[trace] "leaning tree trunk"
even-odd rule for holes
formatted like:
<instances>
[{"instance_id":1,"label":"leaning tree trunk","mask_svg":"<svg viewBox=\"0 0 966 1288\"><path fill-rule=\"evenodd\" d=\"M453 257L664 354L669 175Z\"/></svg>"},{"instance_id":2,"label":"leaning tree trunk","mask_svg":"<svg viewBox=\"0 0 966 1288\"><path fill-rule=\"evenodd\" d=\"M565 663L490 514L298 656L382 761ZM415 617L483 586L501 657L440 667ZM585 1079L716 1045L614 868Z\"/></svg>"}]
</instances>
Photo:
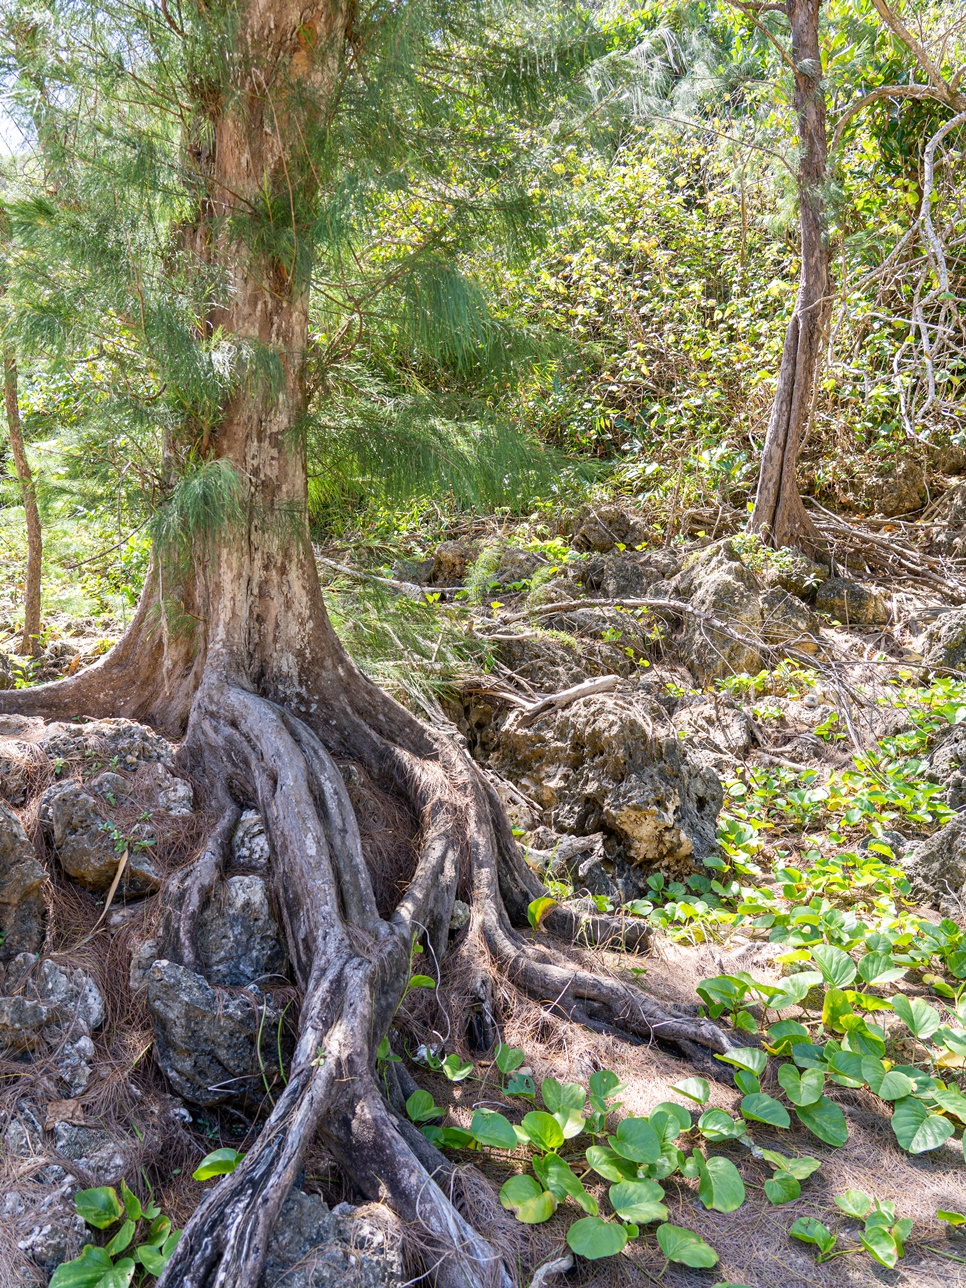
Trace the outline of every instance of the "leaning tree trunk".
<instances>
[{"instance_id":1,"label":"leaning tree trunk","mask_svg":"<svg viewBox=\"0 0 966 1288\"><path fill-rule=\"evenodd\" d=\"M799 290L786 333L776 390L764 447L755 504L748 527L775 547L797 546L813 553L821 548L821 540L801 501L797 473L800 449L811 422L823 340L830 307L830 258L826 235L825 194L827 155L826 111L819 40L820 0L788 0L787 12L791 26L791 52L795 70L794 106L797 116L800 153L797 176L801 237L801 265Z\"/></svg>"},{"instance_id":2,"label":"leaning tree trunk","mask_svg":"<svg viewBox=\"0 0 966 1288\"><path fill-rule=\"evenodd\" d=\"M17 363L15 358L8 354L4 358L4 392L8 434L25 511L27 540L27 556L25 580L25 610L21 652L27 655L36 655L40 649L42 554L42 531L34 481L26 453L19 412Z\"/></svg>"},{"instance_id":3,"label":"leaning tree trunk","mask_svg":"<svg viewBox=\"0 0 966 1288\"><path fill-rule=\"evenodd\" d=\"M206 446L243 491L244 524L210 532L190 565L175 574L158 551L137 613L126 635L105 659L73 679L0 696L0 710L59 715L129 715L184 736L181 759L221 816L202 855L168 898L162 952L191 969L200 966L195 932L200 912L219 891L238 807L253 803L264 817L271 850L271 877L295 979L302 994L299 1037L283 1093L242 1164L204 1197L159 1283L159 1288L256 1288L270 1232L314 1136L322 1138L358 1192L388 1202L416 1235L439 1288L504 1288L516 1277L497 1246L473 1228L458 1209L459 1182L444 1158L391 1111L375 1078L375 1054L406 989L413 946L418 940L444 963L454 902L463 898L472 912L459 952L461 979L472 978L472 1048L485 1048L494 1040L494 973L566 1018L638 1039L667 1041L692 1058L729 1047L728 1038L710 1022L662 1008L634 985L583 969L546 939L540 948L526 932L528 905L544 891L521 858L496 794L467 755L441 731L428 729L366 678L345 653L327 617L308 533L303 374L308 333L308 272L296 255L284 262L260 247L250 223L268 191L292 201L293 215L311 181L311 166L298 164L299 140L321 124L337 90L349 10L334 2L309 14L292 0L252 1L240 12L240 80L214 125L212 253L217 256L231 288L218 323L250 366ZM339 763L358 764L377 785L402 800L419 823L417 863L392 911L380 910ZM548 930L570 942L578 933L600 940L621 931L611 920L558 909L545 920ZM446 1195L433 1178L447 1177Z\"/></svg>"}]
</instances>

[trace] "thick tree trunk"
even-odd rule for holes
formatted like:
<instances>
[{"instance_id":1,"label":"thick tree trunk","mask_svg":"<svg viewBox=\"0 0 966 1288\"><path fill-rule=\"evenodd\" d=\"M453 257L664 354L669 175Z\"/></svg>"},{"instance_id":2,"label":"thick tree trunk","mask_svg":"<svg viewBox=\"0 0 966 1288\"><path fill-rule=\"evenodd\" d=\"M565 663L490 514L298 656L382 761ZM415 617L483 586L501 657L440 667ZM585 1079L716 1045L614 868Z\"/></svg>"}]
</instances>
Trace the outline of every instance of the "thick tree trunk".
<instances>
[{"instance_id":1,"label":"thick tree trunk","mask_svg":"<svg viewBox=\"0 0 966 1288\"><path fill-rule=\"evenodd\" d=\"M34 481L26 453L19 412L17 359L7 353L4 357L4 392L8 434L26 516L27 544L27 557L25 581L25 611L22 644L22 653L35 656L40 650L42 554L42 531Z\"/></svg>"},{"instance_id":2,"label":"thick tree trunk","mask_svg":"<svg viewBox=\"0 0 966 1288\"><path fill-rule=\"evenodd\" d=\"M343 650L326 614L308 532L303 377L308 325L308 270L301 256L255 251L265 230L252 226L267 191L291 205L294 239L310 196L311 166L299 162L299 141L321 123L339 83L347 12L336 3L309 14L290 1L251 0L239 19L239 82L215 125L212 243L231 286L217 320L248 368L204 449L240 487L245 523L210 532L174 585L159 553L131 629L105 661L69 681L0 696L0 709L69 715L132 715L184 734L181 760L221 816L201 857L169 893L161 953L198 970L195 930L200 910L217 894L239 805L254 803L264 818L271 849L271 877L294 975L302 995L299 1038L284 1091L240 1167L205 1195L159 1283L159 1288L256 1288L272 1226L314 1135L319 1134L360 1193L389 1202L418 1239L438 1288L510 1288L517 1271L458 1211L459 1177L425 1140L392 1117L375 1079L376 1051L407 987L413 944L420 940L444 969L455 898L471 905L470 921L459 950L461 979L473 979L474 1047L493 1043L494 971L560 1015L637 1039L672 1043L689 1056L728 1049L729 1039L710 1023L660 1006L633 985L581 969L568 955L526 934L528 904L544 891L521 858L497 797L469 757L440 732L426 728L364 676ZM358 828L340 770L339 761L354 761L378 787L399 797L419 824L419 858L393 910L379 912ZM545 920L551 934L607 940L623 929L610 920L560 909ZM433 1180L446 1175L448 1195Z\"/></svg>"},{"instance_id":3,"label":"thick tree trunk","mask_svg":"<svg viewBox=\"0 0 966 1288\"><path fill-rule=\"evenodd\" d=\"M801 232L801 263L800 282L794 310L788 325L762 460L755 505L748 527L775 547L797 546L815 554L822 542L801 501L797 473L800 449L811 422L821 358L821 349L830 307L830 258L826 235L825 194L827 155L826 110L819 39L820 0L788 0L787 12L791 26L791 49L795 70L794 106L797 116L800 153L797 177Z\"/></svg>"}]
</instances>

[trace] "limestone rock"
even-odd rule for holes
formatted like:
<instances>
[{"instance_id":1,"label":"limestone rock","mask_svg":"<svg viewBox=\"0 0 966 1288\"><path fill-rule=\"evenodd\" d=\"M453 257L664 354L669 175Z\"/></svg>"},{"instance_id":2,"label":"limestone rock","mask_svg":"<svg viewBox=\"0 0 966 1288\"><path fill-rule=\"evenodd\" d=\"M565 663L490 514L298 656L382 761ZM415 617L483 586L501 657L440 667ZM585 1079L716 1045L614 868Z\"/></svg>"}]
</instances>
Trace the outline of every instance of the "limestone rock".
<instances>
[{"instance_id":1,"label":"limestone rock","mask_svg":"<svg viewBox=\"0 0 966 1288\"><path fill-rule=\"evenodd\" d=\"M774 559L768 562L761 573L765 587L776 586L799 598L807 600L813 599L818 588L831 575L828 566L815 561L798 549L788 547L776 552Z\"/></svg>"},{"instance_id":2,"label":"limestone rock","mask_svg":"<svg viewBox=\"0 0 966 1288\"><path fill-rule=\"evenodd\" d=\"M940 830L910 846L902 865L912 885L914 895L928 905L937 909L945 916L962 919L966 905L966 818L961 816L954 819Z\"/></svg>"},{"instance_id":3,"label":"limestone rock","mask_svg":"<svg viewBox=\"0 0 966 1288\"><path fill-rule=\"evenodd\" d=\"M844 578L829 578L819 587L815 602L816 609L844 625L883 625L888 622L889 612L886 600L875 591L857 582Z\"/></svg>"},{"instance_id":4,"label":"limestone rock","mask_svg":"<svg viewBox=\"0 0 966 1288\"><path fill-rule=\"evenodd\" d=\"M540 566L547 562L539 553L512 546L508 546L502 550L493 578L500 586L508 587L529 580Z\"/></svg>"},{"instance_id":5,"label":"limestone rock","mask_svg":"<svg viewBox=\"0 0 966 1288\"><path fill-rule=\"evenodd\" d=\"M763 617L758 598L759 586L754 573L744 565L730 542L724 542L706 551L690 566L670 582L671 597L688 598L694 608L719 620L751 642L745 643L732 639L716 628L691 615L685 615L683 650L683 659L695 678L705 684L716 678L742 673L757 674L764 666L763 658L754 642L762 638Z\"/></svg>"},{"instance_id":6,"label":"limestone rock","mask_svg":"<svg viewBox=\"0 0 966 1288\"><path fill-rule=\"evenodd\" d=\"M42 945L44 934L44 886L48 873L39 862L18 818L8 807L0 803L0 935L0 961L8 960L22 952L37 952Z\"/></svg>"},{"instance_id":7,"label":"limestone rock","mask_svg":"<svg viewBox=\"0 0 966 1288\"><path fill-rule=\"evenodd\" d=\"M931 541L931 551L947 558L962 559L966 553L966 479L955 484L943 497L941 512L935 517L939 521Z\"/></svg>"},{"instance_id":8,"label":"limestone rock","mask_svg":"<svg viewBox=\"0 0 966 1288\"><path fill-rule=\"evenodd\" d=\"M84 1220L75 1213L73 1197L78 1187L75 1177L62 1177L54 1190L35 1188L12 1191L4 1195L0 1209L0 1219L15 1229L15 1242L19 1251L43 1272L43 1278L11 1280L28 1288L44 1283L57 1266L79 1254L84 1243L90 1240Z\"/></svg>"},{"instance_id":9,"label":"limestone rock","mask_svg":"<svg viewBox=\"0 0 966 1288\"><path fill-rule=\"evenodd\" d=\"M960 608L940 615L926 630L923 643L923 651L925 664L933 669L957 671L966 670L966 609Z\"/></svg>"},{"instance_id":10,"label":"limestone rock","mask_svg":"<svg viewBox=\"0 0 966 1288\"><path fill-rule=\"evenodd\" d=\"M252 990L243 996L214 989L202 976L164 958L155 962L148 973L147 998L154 1025L157 1057L175 1093L191 1104L208 1106L245 1094L259 1095L263 1089L262 1070L270 1080L277 1075L275 1036L280 1013L270 1000ZM269 1039L263 1039L260 1066L256 1044L260 1025Z\"/></svg>"},{"instance_id":11,"label":"limestone rock","mask_svg":"<svg viewBox=\"0 0 966 1288\"><path fill-rule=\"evenodd\" d=\"M460 583L464 577L471 558L471 551L467 542L458 540L441 542L434 555L434 564L432 576L433 583L439 586L449 586Z\"/></svg>"},{"instance_id":12,"label":"limestone rock","mask_svg":"<svg viewBox=\"0 0 966 1288\"><path fill-rule=\"evenodd\" d=\"M715 850L715 824L723 793L716 773L695 763L673 731L658 732L667 719L662 710L643 694L588 696L561 710L550 710L527 724L514 714L504 727L491 763L543 807L555 831L582 836L603 831L608 858L620 864L625 893L640 885L640 873L657 868L674 874L693 871L693 858Z\"/></svg>"},{"instance_id":13,"label":"limestone rock","mask_svg":"<svg viewBox=\"0 0 966 1288\"><path fill-rule=\"evenodd\" d=\"M224 883L214 905L209 905L201 917L198 932L198 947L209 983L218 986L242 986L284 972L286 962L269 902L265 881L257 874L231 875Z\"/></svg>"},{"instance_id":14,"label":"limestone rock","mask_svg":"<svg viewBox=\"0 0 966 1288\"><path fill-rule=\"evenodd\" d=\"M81 886L94 893L105 892L110 888L126 845L128 857L121 884L124 894L139 895L155 891L160 887L161 873L149 857L149 848L155 838L146 823L140 822L125 830L122 840L110 821L105 805L111 805L115 790L122 791L128 783L118 775L105 775L107 782L97 780L87 788L73 781L52 785L41 797L39 812L40 821L64 871Z\"/></svg>"},{"instance_id":15,"label":"limestone rock","mask_svg":"<svg viewBox=\"0 0 966 1288\"><path fill-rule=\"evenodd\" d=\"M819 623L815 616L800 599L776 586L761 595L759 602L762 618L762 636L770 644L786 644L801 652L816 653L818 646L816 638L819 633Z\"/></svg>"},{"instance_id":16,"label":"limestone rock","mask_svg":"<svg viewBox=\"0 0 966 1288\"><path fill-rule=\"evenodd\" d=\"M679 566L675 557L668 552L645 553L612 551L608 554L593 556L578 566L579 580L586 591L596 597L611 599L634 599L647 597L651 586L677 573Z\"/></svg>"},{"instance_id":17,"label":"limestone rock","mask_svg":"<svg viewBox=\"0 0 966 1288\"><path fill-rule=\"evenodd\" d=\"M174 750L168 742L148 728L133 721L118 718L92 721L85 723L51 723L40 740L40 746L52 761L78 761L88 770L111 769L133 770L142 762L159 762L169 767L173 766Z\"/></svg>"},{"instance_id":18,"label":"limestone rock","mask_svg":"<svg viewBox=\"0 0 966 1288\"><path fill-rule=\"evenodd\" d=\"M282 1284L289 1288L395 1288L405 1282L401 1234L388 1210L376 1204L355 1210L342 1203L336 1211L328 1209L320 1196L295 1190L286 1199L271 1235L260 1288L272 1288Z\"/></svg>"},{"instance_id":19,"label":"limestone rock","mask_svg":"<svg viewBox=\"0 0 966 1288\"><path fill-rule=\"evenodd\" d=\"M908 514L921 508L929 498L924 469L921 464L909 460L890 465L867 482L865 504L883 517L892 517Z\"/></svg>"},{"instance_id":20,"label":"limestone rock","mask_svg":"<svg viewBox=\"0 0 966 1288\"><path fill-rule=\"evenodd\" d=\"M428 584L434 572L435 562L433 558L420 560L412 559L400 559L395 561L392 567L392 575L395 580L409 584L418 585Z\"/></svg>"},{"instance_id":21,"label":"limestone rock","mask_svg":"<svg viewBox=\"0 0 966 1288\"><path fill-rule=\"evenodd\" d=\"M92 1176L95 1185L116 1185L129 1170L133 1160L133 1151L106 1130L69 1122L57 1122L52 1129L53 1146L58 1153L76 1163Z\"/></svg>"},{"instance_id":22,"label":"limestone rock","mask_svg":"<svg viewBox=\"0 0 966 1288\"><path fill-rule=\"evenodd\" d=\"M640 541L641 535L631 517L620 506L600 505L592 508L583 520L575 533L573 544L579 550L606 553L612 550L618 545L634 545Z\"/></svg>"},{"instance_id":23,"label":"limestone rock","mask_svg":"<svg viewBox=\"0 0 966 1288\"><path fill-rule=\"evenodd\" d=\"M30 747L26 743L14 742L10 743L5 741L0 756L0 797L14 807L20 807L26 803L28 792Z\"/></svg>"},{"instance_id":24,"label":"limestone rock","mask_svg":"<svg viewBox=\"0 0 966 1288\"><path fill-rule=\"evenodd\" d=\"M232 839L232 867L264 875L268 872L270 857L269 844L261 814L254 810L245 810L241 816Z\"/></svg>"},{"instance_id":25,"label":"limestone rock","mask_svg":"<svg viewBox=\"0 0 966 1288\"><path fill-rule=\"evenodd\" d=\"M49 958L41 959L31 953L22 953L0 969L0 1050L12 1056L47 1048L55 1053L53 1066L67 1094L76 1095L86 1087L90 1078L95 1053L90 1035L103 1025L105 1017L104 1000L93 978L81 968L66 965Z\"/></svg>"}]
</instances>

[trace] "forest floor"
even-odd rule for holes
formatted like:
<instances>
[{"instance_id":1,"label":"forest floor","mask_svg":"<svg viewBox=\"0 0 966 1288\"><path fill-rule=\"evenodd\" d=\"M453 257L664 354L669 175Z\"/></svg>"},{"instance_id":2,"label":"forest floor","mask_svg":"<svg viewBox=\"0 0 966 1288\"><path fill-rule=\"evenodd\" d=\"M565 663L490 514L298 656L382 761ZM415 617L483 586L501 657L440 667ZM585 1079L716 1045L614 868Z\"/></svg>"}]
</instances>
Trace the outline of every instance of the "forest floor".
<instances>
[{"instance_id":1,"label":"forest floor","mask_svg":"<svg viewBox=\"0 0 966 1288\"><path fill-rule=\"evenodd\" d=\"M458 986L411 989L390 1038L410 1078L432 1097L432 1112L414 1121L470 1130L482 1105L519 1124L545 1078L587 1087L596 1070L616 1073L623 1115L648 1115L669 1100L690 1111L689 1144L736 1163L746 1191L741 1207L699 1199L702 1178L673 1175L663 1181L669 1222L696 1232L721 1258L711 1270L669 1263L648 1229L618 1256L584 1261L553 1284L687 1286L966 1285L966 1239L936 1212L966 1213L962 1100L943 1104L907 1094L940 1124L934 1147L911 1153L890 1118L895 1102L872 1092L889 1066L954 1092L966 1066L966 849L957 820L966 800L966 734L966 599L940 518L941 552L901 527L828 525L835 558L824 565L747 540L728 514L655 548L634 508L607 503L562 520L436 522L394 544L328 543L317 551L331 613L355 658L409 707L459 738L500 791L524 854L554 899L649 926L648 947L626 952L575 946L572 954L692 1012L700 1002L743 1046L771 1056L760 1075L723 1064L716 1078L661 1041L632 1047L505 990L500 1021L504 1063L468 1058L457 1020ZM130 960L159 914L156 897L130 898L100 921L106 900L58 874L36 801L59 768L37 774L20 798L3 791L54 872L47 950L89 970L107 1000L109 1022L94 1036L96 1077L76 1092L52 1100L26 1155L11 1145L11 1123L44 1078L36 1059L9 1051L0 1070L6 1124L2 1214L11 1257L24 1219L12 1196L43 1176L58 1115L143 1143L135 1157L164 1211L183 1222L198 1195L187 1174L209 1148L243 1146L257 1126L251 1103L192 1106L176 1132L158 1142L158 1113L171 1109L142 994L129 994ZM44 655L37 663L15 657L12 628L6 637L8 683L25 684L71 672L102 655L123 626L123 600L75 603L67 576L60 604L48 611ZM848 1128L847 1141L798 1119L778 1069L820 1067ZM562 1247L579 1209L566 1200L545 1223L517 1226L520 1282ZM865 1221L835 1202L848 1191L861 1191L884 1213L904 1254L891 1269L861 1245ZM499 1186L528 1162L525 1150L474 1149L454 1135L446 1152ZM762 1150L820 1160L791 1200L776 1204L764 1188L775 1167ZM348 1199L322 1150L313 1153L304 1186L333 1205ZM191 860L202 833L199 815L188 816L160 860L169 870ZM25 743L42 741L45 730L14 722L0 730L5 782ZM799 1218L815 1218L839 1237L831 1260L788 1233ZM889 1003L897 993L924 1007L903 1027ZM750 1095L764 1093L772 1123L741 1115ZM606 1209L606 1179L586 1171L583 1185ZM33 1284L21 1258L0 1285ZM786 1065L793 1041L825 1052ZM708 1084L688 1097L673 1088L697 1072ZM371 824L376 849L393 826L384 813ZM860 1057L887 1060L875 1079ZM284 1013L276 1025L282 1074ZM905 1240L894 1221L913 1220Z\"/></svg>"}]
</instances>

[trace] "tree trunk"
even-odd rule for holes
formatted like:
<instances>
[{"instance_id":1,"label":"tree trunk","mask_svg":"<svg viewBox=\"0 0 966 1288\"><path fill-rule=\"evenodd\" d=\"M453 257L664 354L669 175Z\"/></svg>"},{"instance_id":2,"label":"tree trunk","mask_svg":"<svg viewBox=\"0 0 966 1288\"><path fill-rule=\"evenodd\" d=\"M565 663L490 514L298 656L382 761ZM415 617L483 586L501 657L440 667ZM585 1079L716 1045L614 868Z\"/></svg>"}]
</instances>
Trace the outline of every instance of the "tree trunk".
<instances>
[{"instance_id":1,"label":"tree trunk","mask_svg":"<svg viewBox=\"0 0 966 1288\"><path fill-rule=\"evenodd\" d=\"M25 611L21 653L34 656L40 652L42 552L42 532L34 481L26 454L20 419L18 395L18 373L16 359L8 353L4 357L4 390L8 434L25 510L27 537L27 557L25 583Z\"/></svg>"},{"instance_id":2,"label":"tree trunk","mask_svg":"<svg viewBox=\"0 0 966 1288\"><path fill-rule=\"evenodd\" d=\"M470 922L457 953L462 990L472 980L473 1036L453 1035L463 1047L488 1047L494 1039L495 972L562 1015L638 1039L670 1043L692 1058L729 1048L729 1039L710 1022L658 1005L633 984L584 970L563 952L526 934L528 904L544 890L523 861L495 793L468 756L439 731L428 729L367 679L347 656L327 617L308 532L303 373L307 343L309 271L304 255L263 252L254 220L267 192L291 208L293 242L312 203L312 166L299 160L300 140L323 121L339 86L348 9L334 2L309 14L290 0L251 0L239 17L240 80L214 125L212 246L230 285L218 322L247 368L206 446L210 458L240 490L244 521L217 526L192 544L192 565L175 573L158 551L137 613L125 637L102 662L70 680L0 696L0 710L93 715L127 714L184 734L181 761L221 816L199 861L170 889L160 954L199 970L195 930L200 911L218 894L238 807L253 802L265 820L271 851L271 877L296 982L303 996L298 1043L282 1095L240 1167L205 1195L159 1283L159 1288L256 1288L270 1232L314 1135L319 1134L361 1194L389 1202L417 1237L438 1288L510 1288L517 1270L458 1210L459 1176L427 1142L393 1117L376 1080L375 1055L407 987L413 945L420 940L445 970L452 912L458 896L471 906ZM397 796L419 822L418 859L394 908L381 912L338 761L357 763L379 788ZM547 930L571 942L578 933L605 942L625 930L615 921L559 908L546 919ZM496 1229L503 1214L495 1207L487 1222ZM433 1176L447 1177L446 1195Z\"/></svg>"},{"instance_id":3,"label":"tree trunk","mask_svg":"<svg viewBox=\"0 0 966 1288\"><path fill-rule=\"evenodd\" d=\"M813 554L822 548L821 538L805 510L798 488L797 470L800 448L811 423L824 334L831 305L830 258L826 235L825 192L827 153L826 112L819 34L820 0L788 0L787 12L791 26L791 51L795 69L794 107L797 115L800 155L797 176L801 237L800 284L793 313L789 321L762 459L755 505L748 527L774 547L797 546Z\"/></svg>"}]
</instances>

